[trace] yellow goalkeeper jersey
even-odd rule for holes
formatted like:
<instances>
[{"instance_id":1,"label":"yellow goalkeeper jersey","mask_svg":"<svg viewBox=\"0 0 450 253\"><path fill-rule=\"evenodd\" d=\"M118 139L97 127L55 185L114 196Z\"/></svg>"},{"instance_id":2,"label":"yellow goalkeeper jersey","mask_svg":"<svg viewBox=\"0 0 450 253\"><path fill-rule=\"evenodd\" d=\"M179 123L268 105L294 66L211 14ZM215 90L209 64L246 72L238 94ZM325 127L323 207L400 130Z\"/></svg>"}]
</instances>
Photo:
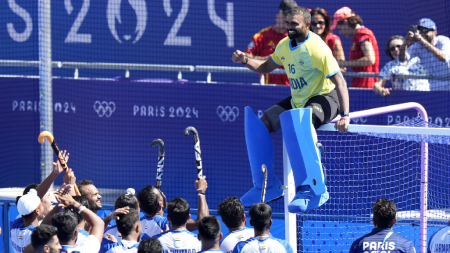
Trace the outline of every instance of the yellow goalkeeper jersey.
<instances>
[{"instance_id":1,"label":"yellow goalkeeper jersey","mask_svg":"<svg viewBox=\"0 0 450 253\"><path fill-rule=\"evenodd\" d=\"M307 39L302 43L293 48L291 41L288 36L279 42L271 58L276 64L284 67L289 78L292 96L291 103L293 108L302 108L309 99L314 96L328 94L336 87L328 78L334 75L340 71L338 64L327 44L317 35L309 31Z\"/></svg>"}]
</instances>

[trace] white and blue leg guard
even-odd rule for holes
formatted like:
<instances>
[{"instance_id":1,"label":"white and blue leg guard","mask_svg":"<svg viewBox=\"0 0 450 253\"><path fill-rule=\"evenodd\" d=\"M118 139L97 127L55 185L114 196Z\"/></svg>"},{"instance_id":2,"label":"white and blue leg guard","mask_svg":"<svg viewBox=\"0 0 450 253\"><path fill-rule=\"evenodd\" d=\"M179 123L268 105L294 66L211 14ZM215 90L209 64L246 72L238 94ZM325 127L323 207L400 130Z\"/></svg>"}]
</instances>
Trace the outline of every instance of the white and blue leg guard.
<instances>
[{"instance_id":1,"label":"white and blue leg guard","mask_svg":"<svg viewBox=\"0 0 450 253\"><path fill-rule=\"evenodd\" d=\"M289 212L294 213L306 212L319 207L325 203L330 198L324 180L324 174L323 174L319 148L316 146L317 140L317 136L314 128L312 124L312 109L308 108L300 108L286 111L280 115L280 119L285 143L291 165L296 187L296 196L288 206Z\"/></svg>"},{"instance_id":2,"label":"white and blue leg guard","mask_svg":"<svg viewBox=\"0 0 450 253\"><path fill-rule=\"evenodd\" d=\"M282 185L281 181L273 174L273 143L270 134L265 125L254 113L250 107L245 107L245 134L248 153L254 187L240 199L244 206L248 207L261 201L262 186L264 181L264 173L261 172L261 168L264 163L267 167L267 175L268 173L266 192L265 196L266 202L269 202L280 198L284 196L284 189L280 189Z\"/></svg>"}]
</instances>

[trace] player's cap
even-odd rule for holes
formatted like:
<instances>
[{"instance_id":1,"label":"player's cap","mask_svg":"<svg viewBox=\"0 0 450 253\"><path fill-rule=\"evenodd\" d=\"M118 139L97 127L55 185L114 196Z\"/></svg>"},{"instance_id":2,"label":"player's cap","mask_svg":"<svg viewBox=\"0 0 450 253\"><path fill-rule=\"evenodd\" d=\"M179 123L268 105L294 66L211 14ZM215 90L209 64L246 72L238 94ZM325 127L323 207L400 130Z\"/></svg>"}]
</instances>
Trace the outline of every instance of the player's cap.
<instances>
[{"instance_id":1,"label":"player's cap","mask_svg":"<svg viewBox=\"0 0 450 253\"><path fill-rule=\"evenodd\" d=\"M282 0L279 6L279 9L286 15L288 11L292 9L293 8L298 6L296 2L293 0Z\"/></svg>"},{"instance_id":2,"label":"player's cap","mask_svg":"<svg viewBox=\"0 0 450 253\"><path fill-rule=\"evenodd\" d=\"M21 197L20 198L17 204L17 208L20 215L24 216L29 214L33 212L36 208L38 208L41 202L40 198L37 195L37 191L34 189L30 189L30 191L25 195Z\"/></svg>"},{"instance_id":3,"label":"player's cap","mask_svg":"<svg viewBox=\"0 0 450 253\"><path fill-rule=\"evenodd\" d=\"M355 15L351 9L347 7L343 7L336 11L333 17L333 24L331 28L332 30L336 29L337 23L340 21L352 16L356 16Z\"/></svg>"},{"instance_id":4,"label":"player's cap","mask_svg":"<svg viewBox=\"0 0 450 253\"><path fill-rule=\"evenodd\" d=\"M437 30L435 22L428 18L423 18L419 20L417 25L423 27L427 28L428 29L433 29L435 31Z\"/></svg>"}]
</instances>

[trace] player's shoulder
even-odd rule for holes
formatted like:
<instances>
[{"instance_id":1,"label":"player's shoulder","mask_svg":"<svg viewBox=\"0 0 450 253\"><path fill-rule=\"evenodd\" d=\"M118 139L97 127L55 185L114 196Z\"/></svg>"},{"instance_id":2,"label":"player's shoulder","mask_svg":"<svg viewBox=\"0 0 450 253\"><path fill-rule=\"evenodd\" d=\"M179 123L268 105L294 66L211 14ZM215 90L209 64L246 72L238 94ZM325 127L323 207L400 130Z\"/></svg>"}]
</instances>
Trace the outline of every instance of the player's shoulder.
<instances>
[{"instance_id":1,"label":"player's shoulder","mask_svg":"<svg viewBox=\"0 0 450 253\"><path fill-rule=\"evenodd\" d=\"M159 234L157 234L151 237L151 238L155 238L159 239L169 236L171 234L171 230L167 230L169 231L165 231Z\"/></svg>"},{"instance_id":2,"label":"player's shoulder","mask_svg":"<svg viewBox=\"0 0 450 253\"><path fill-rule=\"evenodd\" d=\"M236 244L236 248L239 250L240 250L246 246L256 242L258 241L258 238L257 237L253 237L251 238L250 238L244 241L239 242Z\"/></svg>"},{"instance_id":3,"label":"player's shoulder","mask_svg":"<svg viewBox=\"0 0 450 253\"><path fill-rule=\"evenodd\" d=\"M401 243L406 244L412 243L412 241L405 237L397 233L393 233L391 237L395 240Z\"/></svg>"},{"instance_id":4,"label":"player's shoulder","mask_svg":"<svg viewBox=\"0 0 450 253\"><path fill-rule=\"evenodd\" d=\"M268 33L270 33L274 30L273 26L269 26L269 27L264 28L255 34L253 37L255 40Z\"/></svg>"},{"instance_id":5,"label":"player's shoulder","mask_svg":"<svg viewBox=\"0 0 450 253\"><path fill-rule=\"evenodd\" d=\"M100 253L102 252L106 252L116 247L120 247L121 245L121 243L119 242L110 242L112 243L108 243L104 245L103 246L100 252Z\"/></svg>"},{"instance_id":6,"label":"player's shoulder","mask_svg":"<svg viewBox=\"0 0 450 253\"><path fill-rule=\"evenodd\" d=\"M15 229L20 228L23 226L23 218L21 217L16 219L10 223L11 229Z\"/></svg>"},{"instance_id":7,"label":"player's shoulder","mask_svg":"<svg viewBox=\"0 0 450 253\"><path fill-rule=\"evenodd\" d=\"M79 235L81 234L83 236L88 237L89 235L89 234L86 230L82 229L78 231Z\"/></svg>"},{"instance_id":8,"label":"player's shoulder","mask_svg":"<svg viewBox=\"0 0 450 253\"><path fill-rule=\"evenodd\" d=\"M278 54L282 51L280 50L288 50L289 48L289 44L291 40L290 41L289 37L286 37L279 41L279 42L276 47L275 52L277 54Z\"/></svg>"},{"instance_id":9,"label":"player's shoulder","mask_svg":"<svg viewBox=\"0 0 450 253\"><path fill-rule=\"evenodd\" d=\"M335 34L334 34L330 32L329 34L328 32L327 39L327 40L336 41L341 41L340 37Z\"/></svg>"},{"instance_id":10,"label":"player's shoulder","mask_svg":"<svg viewBox=\"0 0 450 253\"><path fill-rule=\"evenodd\" d=\"M282 239L276 238L272 236L271 236L266 240L275 242L275 244L280 244L277 246L281 245L286 251L286 252L291 253L293 253L292 247L290 245L287 241Z\"/></svg>"}]
</instances>

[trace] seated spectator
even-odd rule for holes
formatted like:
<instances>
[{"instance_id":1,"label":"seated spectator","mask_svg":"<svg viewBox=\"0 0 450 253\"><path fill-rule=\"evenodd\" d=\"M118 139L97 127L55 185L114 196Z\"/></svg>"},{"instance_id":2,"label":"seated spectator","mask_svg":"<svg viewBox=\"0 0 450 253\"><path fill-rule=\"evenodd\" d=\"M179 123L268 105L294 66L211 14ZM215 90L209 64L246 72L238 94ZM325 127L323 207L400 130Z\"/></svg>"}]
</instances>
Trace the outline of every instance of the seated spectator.
<instances>
[{"instance_id":1,"label":"seated spectator","mask_svg":"<svg viewBox=\"0 0 450 253\"><path fill-rule=\"evenodd\" d=\"M447 36L437 35L437 28L434 22L430 19L426 18L419 19L417 26L417 32L415 33L409 31L406 39L406 43L401 47L399 59L401 61L409 60L418 57L422 65L423 65L430 75L438 77L450 77L450 40ZM450 90L450 80L429 80L431 91L440 90Z\"/></svg>"},{"instance_id":2,"label":"seated spectator","mask_svg":"<svg viewBox=\"0 0 450 253\"><path fill-rule=\"evenodd\" d=\"M254 35L250 43L245 50L245 54L250 58L260 60L264 60L268 59L275 49L279 41L288 36L286 26L286 19L288 11L293 8L297 7L297 3L293 0L282 0L279 6L279 12L276 14L275 19L276 22L274 26L267 27L263 29ZM288 77L284 74L264 74L264 80L266 84L275 84L290 85ZM281 66L280 69L284 69Z\"/></svg>"},{"instance_id":3,"label":"seated spectator","mask_svg":"<svg viewBox=\"0 0 450 253\"><path fill-rule=\"evenodd\" d=\"M102 196L100 195L98 190L95 186L91 180L84 180L77 183L77 186L82 196L86 197L89 201L89 203L91 210L95 213L99 210L101 210L103 206L102 207L101 200Z\"/></svg>"},{"instance_id":4,"label":"seated spectator","mask_svg":"<svg viewBox=\"0 0 450 253\"><path fill-rule=\"evenodd\" d=\"M450 221L449 221L446 227L443 228L434 233L429 240L428 248L427 252L430 253L437 253L450 252Z\"/></svg>"},{"instance_id":5,"label":"seated spectator","mask_svg":"<svg viewBox=\"0 0 450 253\"><path fill-rule=\"evenodd\" d=\"M221 232L221 226L219 220L214 216L206 216L201 219L199 223L198 230L199 231L198 238L201 242L201 246L202 250L200 252L221 253L219 242L223 238L223 234Z\"/></svg>"},{"instance_id":6,"label":"seated spectator","mask_svg":"<svg viewBox=\"0 0 450 253\"><path fill-rule=\"evenodd\" d=\"M220 243L220 248L223 252L230 253L234 248L238 242L247 240L248 239L254 237L254 229L252 228L246 227L246 216L244 212L244 207L238 197L229 197L224 200L219 204L217 212L220 215L223 222L228 228L229 232Z\"/></svg>"},{"instance_id":7,"label":"seated spectator","mask_svg":"<svg viewBox=\"0 0 450 253\"><path fill-rule=\"evenodd\" d=\"M374 205L373 210L373 220L374 228L371 233L367 234L360 238L354 241L350 249L350 253L371 252L375 251L380 252L384 251L394 253L416 253L412 242L399 234L393 232L392 228L397 221L396 216L397 209L395 203L386 199L378 199Z\"/></svg>"},{"instance_id":8,"label":"seated spectator","mask_svg":"<svg viewBox=\"0 0 450 253\"><path fill-rule=\"evenodd\" d=\"M21 217L14 220L11 224L11 229L10 233L12 246L15 252L16 253L22 253L27 245L31 243L31 235L34 229L39 225L39 221L43 219L43 213L44 209L40 198L39 198L35 189L30 189L27 194L20 197L17 203L17 208L19 213Z\"/></svg>"},{"instance_id":9,"label":"seated spectator","mask_svg":"<svg viewBox=\"0 0 450 253\"><path fill-rule=\"evenodd\" d=\"M331 19L329 13L325 9L321 8L316 8L311 11L311 23L310 30L320 36L326 43L329 47L331 49L332 53L336 60L345 61L345 56L340 38L336 35L333 34L331 27L332 23L331 24ZM340 70L344 72L347 70L344 68Z\"/></svg>"},{"instance_id":10,"label":"seated spectator","mask_svg":"<svg viewBox=\"0 0 450 253\"><path fill-rule=\"evenodd\" d=\"M190 232L186 229L186 224L190 217L190 207L186 200L181 198L177 198L170 201L168 205L168 212L167 219L170 221L172 229L164 232L155 236L161 243L164 253L172 253L195 252L199 252L201 249L201 244L194 234ZM142 239L146 239L145 234Z\"/></svg>"},{"instance_id":11,"label":"seated spectator","mask_svg":"<svg viewBox=\"0 0 450 253\"><path fill-rule=\"evenodd\" d=\"M57 229L54 227L47 225L42 225L35 228L31 235L31 243L33 247L37 253L59 253L60 249L62 248L59 242L59 240L57 236Z\"/></svg>"},{"instance_id":12,"label":"seated spectator","mask_svg":"<svg viewBox=\"0 0 450 253\"><path fill-rule=\"evenodd\" d=\"M118 232L117 225L107 227L111 220L117 220L120 214L124 214L128 213L130 209L135 209L138 213L140 212L139 205L137 199L134 195L134 189L132 188L127 189L127 193L122 195L118 197L115 203L115 211L110 214L104 218L105 225L105 229L104 236L113 235L119 243L122 239L122 235Z\"/></svg>"},{"instance_id":13,"label":"seated spectator","mask_svg":"<svg viewBox=\"0 0 450 253\"><path fill-rule=\"evenodd\" d=\"M143 240L139 243L139 245L137 253L162 253L162 246L159 240L155 238L152 238Z\"/></svg>"},{"instance_id":14,"label":"seated spectator","mask_svg":"<svg viewBox=\"0 0 450 253\"><path fill-rule=\"evenodd\" d=\"M140 239L142 230L139 218L139 212L135 209L130 209L128 213L124 214L118 214L119 219L117 221L117 228L122 237L121 241L116 243L112 242L103 246L100 251L100 253L112 253L127 252L136 253L139 245L138 242Z\"/></svg>"},{"instance_id":15,"label":"seated spectator","mask_svg":"<svg viewBox=\"0 0 450 253\"><path fill-rule=\"evenodd\" d=\"M288 253L293 253L292 249L288 242L284 240L275 238L270 234L270 229L273 223L271 218L272 210L270 206L264 203L253 204L249 212L250 218L251 218L250 223L254 228L255 237L249 239L245 241L239 242L233 250L233 253L271 252Z\"/></svg>"},{"instance_id":16,"label":"seated spectator","mask_svg":"<svg viewBox=\"0 0 450 253\"><path fill-rule=\"evenodd\" d=\"M404 79L394 77L397 75L410 75L414 74L425 75L428 73L420 63L420 58L415 57L409 61L402 62L398 60L401 46L405 43L405 38L396 34L390 38L386 46L386 52L393 60L387 63L380 72L379 77L373 88L374 92L384 97L390 95L391 88L384 88L387 81L390 80L394 90L403 90L426 91L430 91L428 79Z\"/></svg>"},{"instance_id":17,"label":"seated spectator","mask_svg":"<svg viewBox=\"0 0 450 253\"><path fill-rule=\"evenodd\" d=\"M341 68L351 67L354 72L366 72L379 73L379 51L377 41L372 31L364 26L362 18L347 7L343 7L334 14L332 30L337 29L341 35L343 35L349 38L353 38L353 42L350 50L349 61L342 61L338 60L338 63ZM352 77L351 87L369 88L373 88L376 78L368 77L360 78Z\"/></svg>"}]
</instances>

